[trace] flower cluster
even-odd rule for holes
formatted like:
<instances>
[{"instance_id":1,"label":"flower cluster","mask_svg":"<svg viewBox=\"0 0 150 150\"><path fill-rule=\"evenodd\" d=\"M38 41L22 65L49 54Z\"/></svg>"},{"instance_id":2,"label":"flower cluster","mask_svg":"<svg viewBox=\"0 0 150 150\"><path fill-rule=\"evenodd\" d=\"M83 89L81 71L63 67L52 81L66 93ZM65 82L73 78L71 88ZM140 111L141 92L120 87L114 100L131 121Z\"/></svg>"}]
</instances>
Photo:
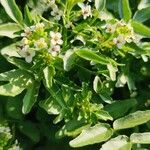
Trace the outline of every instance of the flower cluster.
<instances>
[{"instance_id":1,"label":"flower cluster","mask_svg":"<svg viewBox=\"0 0 150 150\"><path fill-rule=\"evenodd\" d=\"M113 45L116 45L120 50L126 43L130 43L133 42L137 44L138 44L142 37L135 33L132 26L131 26L129 22L128 24L126 23L122 20L121 21L115 20L115 23L106 23L105 28L105 32L113 35L113 40L112 38Z\"/></svg>"},{"instance_id":2,"label":"flower cluster","mask_svg":"<svg viewBox=\"0 0 150 150\"><path fill-rule=\"evenodd\" d=\"M92 15L91 6L87 4L79 3L78 4L81 9L83 17L84 20L88 18L88 17L92 17Z\"/></svg>"},{"instance_id":3,"label":"flower cluster","mask_svg":"<svg viewBox=\"0 0 150 150\"><path fill-rule=\"evenodd\" d=\"M35 55L36 53L36 51L43 50L47 51L48 52L52 54L50 55L56 56L60 51L60 44L61 46L63 42L61 38L62 37L61 33L57 32L50 31L50 33L49 34L46 30L45 32L45 25L42 23L38 23L34 26L26 27L24 31L21 35L23 38L21 42L22 44L22 48L19 52L20 55L25 58L26 62L30 63Z\"/></svg>"}]
</instances>

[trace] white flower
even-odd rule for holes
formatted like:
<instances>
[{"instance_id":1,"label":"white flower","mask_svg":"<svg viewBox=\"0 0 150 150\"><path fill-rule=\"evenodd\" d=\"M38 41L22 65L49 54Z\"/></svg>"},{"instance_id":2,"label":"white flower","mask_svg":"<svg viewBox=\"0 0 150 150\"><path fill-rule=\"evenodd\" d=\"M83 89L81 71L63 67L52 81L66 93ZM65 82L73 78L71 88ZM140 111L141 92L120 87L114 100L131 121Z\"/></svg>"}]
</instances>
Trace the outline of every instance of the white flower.
<instances>
[{"instance_id":1,"label":"white flower","mask_svg":"<svg viewBox=\"0 0 150 150\"><path fill-rule=\"evenodd\" d=\"M47 43L46 43L44 38L40 38L39 40L35 41L34 46L37 48L41 48L39 49L46 48L47 48Z\"/></svg>"},{"instance_id":2,"label":"white flower","mask_svg":"<svg viewBox=\"0 0 150 150\"><path fill-rule=\"evenodd\" d=\"M86 5L82 3L78 3L79 6L82 10L83 19L87 19L87 17L92 17L91 6L90 5Z\"/></svg>"},{"instance_id":3,"label":"white flower","mask_svg":"<svg viewBox=\"0 0 150 150\"><path fill-rule=\"evenodd\" d=\"M49 3L50 7L53 7L55 4L55 0L50 0Z\"/></svg>"},{"instance_id":4,"label":"white flower","mask_svg":"<svg viewBox=\"0 0 150 150\"><path fill-rule=\"evenodd\" d=\"M53 8L53 11L51 11L51 15L54 16L55 21L56 20L60 20L63 14L63 11L58 9L57 5L56 7Z\"/></svg>"},{"instance_id":5,"label":"white flower","mask_svg":"<svg viewBox=\"0 0 150 150\"><path fill-rule=\"evenodd\" d=\"M67 28L71 28L73 26L72 22L68 22L65 26Z\"/></svg>"},{"instance_id":6,"label":"white flower","mask_svg":"<svg viewBox=\"0 0 150 150\"><path fill-rule=\"evenodd\" d=\"M106 24L106 32L109 33L114 33L116 28L116 25L110 24Z\"/></svg>"},{"instance_id":7,"label":"white flower","mask_svg":"<svg viewBox=\"0 0 150 150\"><path fill-rule=\"evenodd\" d=\"M25 61L29 63L33 61L32 60L35 55L35 51L31 50L27 44L26 46L25 46L17 53L21 54L19 55L25 58Z\"/></svg>"},{"instance_id":8,"label":"white flower","mask_svg":"<svg viewBox=\"0 0 150 150\"><path fill-rule=\"evenodd\" d=\"M21 36L26 37L30 36L32 32L31 28L30 27L26 27L24 30L24 33L21 33Z\"/></svg>"},{"instance_id":9,"label":"white flower","mask_svg":"<svg viewBox=\"0 0 150 150\"><path fill-rule=\"evenodd\" d=\"M25 37L24 37L21 42L22 42L23 45L28 45L29 44L29 40Z\"/></svg>"},{"instance_id":10,"label":"white flower","mask_svg":"<svg viewBox=\"0 0 150 150\"><path fill-rule=\"evenodd\" d=\"M50 31L51 43L53 45L58 45L56 44L61 45L63 44L63 40L61 39L62 35L58 32L56 32Z\"/></svg>"},{"instance_id":11,"label":"white flower","mask_svg":"<svg viewBox=\"0 0 150 150\"><path fill-rule=\"evenodd\" d=\"M42 23L37 23L35 26L35 30L39 30L43 29L45 25Z\"/></svg>"},{"instance_id":12,"label":"white flower","mask_svg":"<svg viewBox=\"0 0 150 150\"><path fill-rule=\"evenodd\" d=\"M122 20L118 21L117 19L118 23L117 21L117 27L122 27L128 25Z\"/></svg>"},{"instance_id":13,"label":"white flower","mask_svg":"<svg viewBox=\"0 0 150 150\"><path fill-rule=\"evenodd\" d=\"M119 49L121 49L124 44L126 43L125 39L123 35L119 35L118 37L113 39L113 43L116 44Z\"/></svg>"},{"instance_id":14,"label":"white flower","mask_svg":"<svg viewBox=\"0 0 150 150\"><path fill-rule=\"evenodd\" d=\"M52 45L48 51L48 52L52 54L52 56L57 56L57 55L60 51L60 45L53 45L55 46Z\"/></svg>"}]
</instances>

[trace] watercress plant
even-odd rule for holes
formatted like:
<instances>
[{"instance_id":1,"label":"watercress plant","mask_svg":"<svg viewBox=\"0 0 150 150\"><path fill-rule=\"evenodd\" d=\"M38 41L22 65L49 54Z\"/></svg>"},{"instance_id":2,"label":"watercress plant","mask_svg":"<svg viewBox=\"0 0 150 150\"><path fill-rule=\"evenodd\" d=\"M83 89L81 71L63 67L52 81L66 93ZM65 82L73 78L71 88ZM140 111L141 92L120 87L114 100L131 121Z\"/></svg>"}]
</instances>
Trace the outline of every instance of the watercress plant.
<instances>
[{"instance_id":1,"label":"watercress plant","mask_svg":"<svg viewBox=\"0 0 150 150\"><path fill-rule=\"evenodd\" d=\"M3 10L9 17L8 21L3 19L0 25L1 46L1 55L7 60L6 64L12 68L2 69L0 75L0 95L5 96L6 102L2 102L2 111L0 112L4 126L10 126L9 132L13 139L7 145L8 137L0 146L2 147L11 148L14 143L24 149L34 149L34 145L41 142L45 136L48 140L50 132L49 129L56 130L54 139L65 137L71 137L69 144L72 147L81 147L98 143L100 150L118 150L122 149L126 150L147 148L150 143L150 118L149 85L150 67L149 69L150 45L149 41L150 35L149 21L150 3L148 0L135 1L123 0L39 0L30 0L25 3L25 6L17 5L15 0L0 0L1 5L0 10ZM19 132L34 142L29 146L25 146L25 141L21 140ZM54 126L46 119L53 119ZM5 39L9 39L9 44L5 44ZM42 112L46 116L46 118L42 118ZM43 143L43 149L48 149L46 148Z\"/></svg>"}]
</instances>

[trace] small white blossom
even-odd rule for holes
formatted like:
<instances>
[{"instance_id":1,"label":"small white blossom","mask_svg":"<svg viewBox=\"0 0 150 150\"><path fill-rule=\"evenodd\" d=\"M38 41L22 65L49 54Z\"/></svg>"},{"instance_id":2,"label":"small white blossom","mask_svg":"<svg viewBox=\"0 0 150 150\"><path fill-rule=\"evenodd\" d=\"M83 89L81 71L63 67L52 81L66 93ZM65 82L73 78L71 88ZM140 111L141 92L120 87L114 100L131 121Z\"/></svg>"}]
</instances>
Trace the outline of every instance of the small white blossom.
<instances>
[{"instance_id":1,"label":"small white blossom","mask_svg":"<svg viewBox=\"0 0 150 150\"><path fill-rule=\"evenodd\" d=\"M55 4L55 0L50 0L49 3L50 7L53 7Z\"/></svg>"},{"instance_id":2,"label":"small white blossom","mask_svg":"<svg viewBox=\"0 0 150 150\"><path fill-rule=\"evenodd\" d=\"M83 19L87 19L87 17L92 17L91 7L92 6L88 5L82 3L78 3L79 6L82 10Z\"/></svg>"},{"instance_id":3,"label":"small white blossom","mask_svg":"<svg viewBox=\"0 0 150 150\"><path fill-rule=\"evenodd\" d=\"M116 25L110 24L106 24L106 32L109 33L114 33L116 28Z\"/></svg>"},{"instance_id":4,"label":"small white blossom","mask_svg":"<svg viewBox=\"0 0 150 150\"><path fill-rule=\"evenodd\" d=\"M21 36L26 37L30 36L32 32L31 28L30 27L26 27L24 30L24 33L21 33Z\"/></svg>"},{"instance_id":5,"label":"small white blossom","mask_svg":"<svg viewBox=\"0 0 150 150\"><path fill-rule=\"evenodd\" d=\"M52 54L52 56L57 56L57 55L60 51L60 45L54 45L53 47L53 45L49 48L48 52Z\"/></svg>"},{"instance_id":6,"label":"small white blossom","mask_svg":"<svg viewBox=\"0 0 150 150\"><path fill-rule=\"evenodd\" d=\"M53 8L53 11L51 11L51 15L54 16L55 21L56 20L60 20L63 14L63 11L58 9L57 5L56 7Z\"/></svg>"},{"instance_id":7,"label":"small white blossom","mask_svg":"<svg viewBox=\"0 0 150 150\"><path fill-rule=\"evenodd\" d=\"M29 63L33 61L32 60L35 55L35 51L31 50L27 44L26 46L25 46L17 53L21 54L19 55L25 58L25 61Z\"/></svg>"},{"instance_id":8,"label":"small white blossom","mask_svg":"<svg viewBox=\"0 0 150 150\"><path fill-rule=\"evenodd\" d=\"M65 26L67 28L71 28L73 26L72 22L68 22Z\"/></svg>"},{"instance_id":9,"label":"small white blossom","mask_svg":"<svg viewBox=\"0 0 150 150\"><path fill-rule=\"evenodd\" d=\"M58 45L56 44L61 45L63 44L63 40L61 39L62 37L61 33L57 32L50 31L51 43L53 45Z\"/></svg>"},{"instance_id":10,"label":"small white blossom","mask_svg":"<svg viewBox=\"0 0 150 150\"><path fill-rule=\"evenodd\" d=\"M24 37L21 42L22 42L23 45L28 45L29 44L29 40L25 37Z\"/></svg>"},{"instance_id":11,"label":"small white blossom","mask_svg":"<svg viewBox=\"0 0 150 150\"><path fill-rule=\"evenodd\" d=\"M35 25L31 25L33 26L30 26L31 31L34 31L35 29Z\"/></svg>"},{"instance_id":12,"label":"small white blossom","mask_svg":"<svg viewBox=\"0 0 150 150\"><path fill-rule=\"evenodd\" d=\"M35 30L39 30L43 29L45 25L42 23L37 23L35 26Z\"/></svg>"},{"instance_id":13,"label":"small white blossom","mask_svg":"<svg viewBox=\"0 0 150 150\"><path fill-rule=\"evenodd\" d=\"M122 27L128 25L122 20L118 21L117 19L117 27Z\"/></svg>"},{"instance_id":14,"label":"small white blossom","mask_svg":"<svg viewBox=\"0 0 150 150\"><path fill-rule=\"evenodd\" d=\"M125 39L123 35L119 35L118 37L113 39L114 45L115 43L120 50L125 43L126 43Z\"/></svg>"},{"instance_id":15,"label":"small white blossom","mask_svg":"<svg viewBox=\"0 0 150 150\"><path fill-rule=\"evenodd\" d=\"M44 38L40 38L39 40L35 41L34 46L37 48L41 48L39 49L46 48L47 48L47 43L46 43Z\"/></svg>"}]
</instances>

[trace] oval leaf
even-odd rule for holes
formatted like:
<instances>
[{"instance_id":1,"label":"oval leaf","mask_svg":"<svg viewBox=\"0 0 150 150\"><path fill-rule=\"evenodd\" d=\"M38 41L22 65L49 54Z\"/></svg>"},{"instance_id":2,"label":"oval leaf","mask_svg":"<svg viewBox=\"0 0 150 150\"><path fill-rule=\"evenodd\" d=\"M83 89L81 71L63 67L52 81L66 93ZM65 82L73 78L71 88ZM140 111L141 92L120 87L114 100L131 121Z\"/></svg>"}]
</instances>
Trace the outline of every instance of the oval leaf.
<instances>
[{"instance_id":1,"label":"oval leaf","mask_svg":"<svg viewBox=\"0 0 150 150\"><path fill-rule=\"evenodd\" d=\"M108 124L98 124L94 126L87 129L83 130L81 134L69 143L71 145L69 146L76 147L81 147L87 145L98 143L103 142L101 141L105 141L110 138L113 133L113 131Z\"/></svg>"},{"instance_id":2,"label":"oval leaf","mask_svg":"<svg viewBox=\"0 0 150 150\"><path fill-rule=\"evenodd\" d=\"M129 1L127 0L120 0L119 4L120 12L119 10L120 16L120 17L126 21L127 22L131 19L132 15L132 13L130 8Z\"/></svg>"},{"instance_id":3,"label":"oval leaf","mask_svg":"<svg viewBox=\"0 0 150 150\"><path fill-rule=\"evenodd\" d=\"M120 118L115 121L114 120L113 126L115 130L123 129L127 128L131 128L141 124L145 123L150 120L150 110L145 110L147 111L138 111L130 114L124 117Z\"/></svg>"},{"instance_id":4,"label":"oval leaf","mask_svg":"<svg viewBox=\"0 0 150 150\"><path fill-rule=\"evenodd\" d=\"M25 96L23 99L23 103L22 112L25 114L29 113L30 111L37 99L39 89L40 85L38 82L34 82L30 88L28 88Z\"/></svg>"},{"instance_id":5,"label":"oval leaf","mask_svg":"<svg viewBox=\"0 0 150 150\"><path fill-rule=\"evenodd\" d=\"M14 43L16 44L12 44L3 48L2 50L1 48L1 54L5 56L5 55L8 56L13 57L11 56L18 57L22 57L18 54L19 48L18 50L17 45L19 45L19 43Z\"/></svg>"},{"instance_id":6,"label":"oval leaf","mask_svg":"<svg viewBox=\"0 0 150 150\"><path fill-rule=\"evenodd\" d=\"M74 64L75 66L75 61L77 56L76 55L73 50L68 50L65 55L63 59L63 66L65 71L69 71L73 66Z\"/></svg>"},{"instance_id":7,"label":"oval leaf","mask_svg":"<svg viewBox=\"0 0 150 150\"><path fill-rule=\"evenodd\" d=\"M0 36L6 36L10 38L14 38L18 36L18 35L14 33L17 32L21 30L20 26L15 23L6 23L8 24L4 24L0 25Z\"/></svg>"},{"instance_id":8,"label":"oval leaf","mask_svg":"<svg viewBox=\"0 0 150 150\"><path fill-rule=\"evenodd\" d=\"M150 144L150 132L147 132L143 133L133 133L130 137L130 139L132 143L143 144Z\"/></svg>"},{"instance_id":9,"label":"oval leaf","mask_svg":"<svg viewBox=\"0 0 150 150\"><path fill-rule=\"evenodd\" d=\"M109 150L111 147L111 150L131 150L131 143L127 142L129 141L128 137L124 135L121 135L115 138L113 138L104 144L103 144L101 149L99 150Z\"/></svg>"},{"instance_id":10,"label":"oval leaf","mask_svg":"<svg viewBox=\"0 0 150 150\"><path fill-rule=\"evenodd\" d=\"M106 105L104 108L104 110L108 111L109 114L115 119L123 116L124 115L132 108L137 104L137 101L134 99L128 99L126 100L122 100L118 101L117 99L117 101L112 103L113 104Z\"/></svg>"},{"instance_id":11,"label":"oval leaf","mask_svg":"<svg viewBox=\"0 0 150 150\"><path fill-rule=\"evenodd\" d=\"M133 19L140 22L144 22L148 20L149 18L150 20L150 7L147 7L147 8L140 10L137 11L134 16Z\"/></svg>"},{"instance_id":12,"label":"oval leaf","mask_svg":"<svg viewBox=\"0 0 150 150\"><path fill-rule=\"evenodd\" d=\"M138 6L138 10L140 10L150 6L150 1L148 0L141 0Z\"/></svg>"},{"instance_id":13,"label":"oval leaf","mask_svg":"<svg viewBox=\"0 0 150 150\"><path fill-rule=\"evenodd\" d=\"M101 56L92 51L88 50L84 50L80 49L82 50L76 50L75 53L79 56L87 60L93 61L93 62L102 64L103 65L107 65L109 62L108 58L105 56Z\"/></svg>"},{"instance_id":14,"label":"oval leaf","mask_svg":"<svg viewBox=\"0 0 150 150\"><path fill-rule=\"evenodd\" d=\"M150 28L146 26L139 22L133 21L131 22L133 29L134 27L134 31L139 34L150 38Z\"/></svg>"},{"instance_id":15,"label":"oval leaf","mask_svg":"<svg viewBox=\"0 0 150 150\"><path fill-rule=\"evenodd\" d=\"M52 66L48 66L43 70L45 81L47 88L50 88L52 85L53 76L55 75L55 68Z\"/></svg>"}]
</instances>

